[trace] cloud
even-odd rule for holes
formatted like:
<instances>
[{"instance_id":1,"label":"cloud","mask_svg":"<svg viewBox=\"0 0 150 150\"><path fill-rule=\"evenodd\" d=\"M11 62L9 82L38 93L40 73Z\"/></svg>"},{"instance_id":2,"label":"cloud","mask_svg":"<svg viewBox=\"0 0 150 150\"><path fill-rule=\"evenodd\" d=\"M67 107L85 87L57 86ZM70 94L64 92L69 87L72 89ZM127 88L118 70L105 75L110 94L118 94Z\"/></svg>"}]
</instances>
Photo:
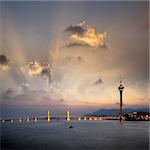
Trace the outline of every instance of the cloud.
<instances>
[{"instance_id":1,"label":"cloud","mask_svg":"<svg viewBox=\"0 0 150 150\"><path fill-rule=\"evenodd\" d=\"M31 87L29 83L22 83L20 86L25 93L29 92L30 87Z\"/></svg>"},{"instance_id":2,"label":"cloud","mask_svg":"<svg viewBox=\"0 0 150 150\"><path fill-rule=\"evenodd\" d=\"M138 98L142 101L150 101L150 99L143 97L144 98Z\"/></svg>"},{"instance_id":3,"label":"cloud","mask_svg":"<svg viewBox=\"0 0 150 150\"><path fill-rule=\"evenodd\" d=\"M78 61L82 61L82 57L80 56L78 56L77 59Z\"/></svg>"},{"instance_id":4,"label":"cloud","mask_svg":"<svg viewBox=\"0 0 150 150\"><path fill-rule=\"evenodd\" d=\"M87 25L87 22L84 20L81 21L81 22L77 24L78 26Z\"/></svg>"},{"instance_id":5,"label":"cloud","mask_svg":"<svg viewBox=\"0 0 150 150\"><path fill-rule=\"evenodd\" d=\"M2 98L5 99L11 99L16 96L22 94L22 92L18 90L16 90L12 88L8 88L2 95Z\"/></svg>"},{"instance_id":6,"label":"cloud","mask_svg":"<svg viewBox=\"0 0 150 150\"><path fill-rule=\"evenodd\" d=\"M78 60L76 61L82 61L84 59L80 56L75 57L77 56L72 57L74 56L70 56L66 58L68 59L67 60L69 61L76 60L74 61Z\"/></svg>"},{"instance_id":7,"label":"cloud","mask_svg":"<svg viewBox=\"0 0 150 150\"><path fill-rule=\"evenodd\" d=\"M66 59L70 61L71 59L72 61L72 57L70 56Z\"/></svg>"},{"instance_id":8,"label":"cloud","mask_svg":"<svg viewBox=\"0 0 150 150\"><path fill-rule=\"evenodd\" d=\"M95 47L104 47L102 46L106 45L106 32L101 33L97 32L98 31L94 28L88 25L87 25L85 21L82 21L82 22L78 24L73 26L73 25L70 26L64 31L70 33L70 37L69 38L78 42L79 42L79 43L68 45L71 46L80 46L87 44L88 46Z\"/></svg>"},{"instance_id":9,"label":"cloud","mask_svg":"<svg viewBox=\"0 0 150 150\"><path fill-rule=\"evenodd\" d=\"M86 47L90 45L81 43L74 42L72 43L70 43L66 45L67 48L74 47Z\"/></svg>"},{"instance_id":10,"label":"cloud","mask_svg":"<svg viewBox=\"0 0 150 150\"><path fill-rule=\"evenodd\" d=\"M13 90L10 88L6 90L2 96L4 98L10 99L8 98L12 97L13 91Z\"/></svg>"},{"instance_id":11,"label":"cloud","mask_svg":"<svg viewBox=\"0 0 150 150\"><path fill-rule=\"evenodd\" d=\"M48 63L43 61L41 62L36 61L32 61L28 63L26 67L27 67L28 75L32 77L35 76L39 76L43 79L48 81L48 86L51 82L52 78L52 71L51 67Z\"/></svg>"},{"instance_id":12,"label":"cloud","mask_svg":"<svg viewBox=\"0 0 150 150\"><path fill-rule=\"evenodd\" d=\"M16 84L20 87L20 86L22 83L26 83L27 81L26 77L24 75L20 69L15 66L17 65L12 64L12 68L11 66L12 70L11 68L10 73L11 77Z\"/></svg>"},{"instance_id":13,"label":"cloud","mask_svg":"<svg viewBox=\"0 0 150 150\"><path fill-rule=\"evenodd\" d=\"M94 85L99 85L103 83L103 80L100 78L94 82Z\"/></svg>"},{"instance_id":14,"label":"cloud","mask_svg":"<svg viewBox=\"0 0 150 150\"><path fill-rule=\"evenodd\" d=\"M105 42L103 46L100 47L103 49L109 49L110 48L109 45L108 46Z\"/></svg>"},{"instance_id":15,"label":"cloud","mask_svg":"<svg viewBox=\"0 0 150 150\"><path fill-rule=\"evenodd\" d=\"M5 71L9 70L10 67L9 67L8 63L9 61L5 55L0 55L0 70L4 70Z\"/></svg>"},{"instance_id":16,"label":"cloud","mask_svg":"<svg viewBox=\"0 0 150 150\"><path fill-rule=\"evenodd\" d=\"M70 26L64 31L69 32L73 34L77 34L81 36L85 34L86 30L82 28L83 27L76 25L78 26L71 26L73 25Z\"/></svg>"},{"instance_id":17,"label":"cloud","mask_svg":"<svg viewBox=\"0 0 150 150\"><path fill-rule=\"evenodd\" d=\"M61 106L63 107L65 103L64 98L62 98L62 96L57 93L53 92L47 92L43 90L31 90L27 92L29 93L21 92L23 90L18 91L14 89L10 88L11 89L6 90L2 95L3 104L5 105L9 105L10 106L14 105L21 106L19 105L29 106L33 106L34 103L34 106L47 106L52 108L56 107L57 108ZM24 84L24 86L29 86L26 84Z\"/></svg>"},{"instance_id":18,"label":"cloud","mask_svg":"<svg viewBox=\"0 0 150 150\"><path fill-rule=\"evenodd\" d=\"M62 98L61 97L60 102L64 102L64 99Z\"/></svg>"}]
</instances>

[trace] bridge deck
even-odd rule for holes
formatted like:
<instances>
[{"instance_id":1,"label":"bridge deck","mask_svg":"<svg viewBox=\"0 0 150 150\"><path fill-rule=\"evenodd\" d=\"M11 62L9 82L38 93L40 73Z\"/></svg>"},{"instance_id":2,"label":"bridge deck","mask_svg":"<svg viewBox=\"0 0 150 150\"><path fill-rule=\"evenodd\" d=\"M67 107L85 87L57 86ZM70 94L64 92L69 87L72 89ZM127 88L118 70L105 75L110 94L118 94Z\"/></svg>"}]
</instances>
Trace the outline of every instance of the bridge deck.
<instances>
[{"instance_id":1,"label":"bridge deck","mask_svg":"<svg viewBox=\"0 0 150 150\"><path fill-rule=\"evenodd\" d=\"M16 121L22 122L20 121L26 121L28 122L33 120L35 121L42 120L46 120L49 118L46 116L32 116L30 117L23 117L7 118L0 118L1 123L2 122L9 121L13 122ZM112 116L108 117L104 117L88 116L70 116L70 119L68 120L96 120L94 121L99 120L119 120L119 117L110 117ZM50 116L51 120L67 120L67 117L65 116L51 116L51 118Z\"/></svg>"}]
</instances>

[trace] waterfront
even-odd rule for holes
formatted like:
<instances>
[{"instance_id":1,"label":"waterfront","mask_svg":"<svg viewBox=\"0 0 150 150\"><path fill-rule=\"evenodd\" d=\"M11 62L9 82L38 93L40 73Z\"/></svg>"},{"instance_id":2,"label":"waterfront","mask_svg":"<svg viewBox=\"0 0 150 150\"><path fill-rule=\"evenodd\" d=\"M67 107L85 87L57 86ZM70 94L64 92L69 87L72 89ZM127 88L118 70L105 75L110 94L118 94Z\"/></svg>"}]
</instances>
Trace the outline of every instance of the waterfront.
<instances>
[{"instance_id":1,"label":"waterfront","mask_svg":"<svg viewBox=\"0 0 150 150\"><path fill-rule=\"evenodd\" d=\"M16 149L20 150L23 149L28 150L32 149L49 150L89 150L145 150L149 150L149 122L142 121L144 122L130 121L132 122L125 121L121 123L118 121L108 121L105 120L101 121L72 121L71 124L75 128L71 129L68 128L69 125L67 121L52 121L49 123L45 121L37 122L28 122L30 123L24 122L25 123L13 122L14 123L9 122L1 123L1 143L2 149Z\"/></svg>"}]
</instances>

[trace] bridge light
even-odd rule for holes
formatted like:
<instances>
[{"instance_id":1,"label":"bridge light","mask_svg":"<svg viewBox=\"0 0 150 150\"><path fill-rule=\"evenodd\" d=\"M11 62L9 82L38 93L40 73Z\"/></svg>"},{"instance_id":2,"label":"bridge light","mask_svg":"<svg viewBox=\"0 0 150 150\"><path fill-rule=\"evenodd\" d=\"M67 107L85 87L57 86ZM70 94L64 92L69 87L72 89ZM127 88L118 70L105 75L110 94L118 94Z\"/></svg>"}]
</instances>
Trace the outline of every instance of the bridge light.
<instances>
[{"instance_id":1,"label":"bridge light","mask_svg":"<svg viewBox=\"0 0 150 150\"><path fill-rule=\"evenodd\" d=\"M35 118L35 122L37 122L37 118Z\"/></svg>"},{"instance_id":2,"label":"bridge light","mask_svg":"<svg viewBox=\"0 0 150 150\"><path fill-rule=\"evenodd\" d=\"M21 119L19 119L19 122L21 122Z\"/></svg>"},{"instance_id":3,"label":"bridge light","mask_svg":"<svg viewBox=\"0 0 150 150\"><path fill-rule=\"evenodd\" d=\"M13 120L10 121L13 122Z\"/></svg>"},{"instance_id":4,"label":"bridge light","mask_svg":"<svg viewBox=\"0 0 150 150\"><path fill-rule=\"evenodd\" d=\"M95 117L94 120L97 120L97 117Z\"/></svg>"},{"instance_id":5,"label":"bridge light","mask_svg":"<svg viewBox=\"0 0 150 150\"><path fill-rule=\"evenodd\" d=\"M27 118L27 122L29 122L29 120L31 119Z\"/></svg>"},{"instance_id":6,"label":"bridge light","mask_svg":"<svg viewBox=\"0 0 150 150\"><path fill-rule=\"evenodd\" d=\"M78 120L80 121L81 119L79 116Z\"/></svg>"},{"instance_id":7,"label":"bridge light","mask_svg":"<svg viewBox=\"0 0 150 150\"><path fill-rule=\"evenodd\" d=\"M86 116L85 118L84 116L84 120L87 120Z\"/></svg>"},{"instance_id":8,"label":"bridge light","mask_svg":"<svg viewBox=\"0 0 150 150\"><path fill-rule=\"evenodd\" d=\"M90 117L89 120L92 120L92 117Z\"/></svg>"}]
</instances>

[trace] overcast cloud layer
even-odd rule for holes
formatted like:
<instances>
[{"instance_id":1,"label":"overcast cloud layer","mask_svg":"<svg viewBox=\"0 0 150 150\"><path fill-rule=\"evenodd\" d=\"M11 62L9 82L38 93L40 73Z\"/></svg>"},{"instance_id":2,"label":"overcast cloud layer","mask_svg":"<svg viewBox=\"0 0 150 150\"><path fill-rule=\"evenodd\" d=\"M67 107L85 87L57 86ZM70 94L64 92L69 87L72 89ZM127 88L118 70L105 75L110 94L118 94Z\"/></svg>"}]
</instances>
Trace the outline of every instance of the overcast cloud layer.
<instances>
[{"instance_id":1,"label":"overcast cloud layer","mask_svg":"<svg viewBox=\"0 0 150 150\"><path fill-rule=\"evenodd\" d=\"M49 108L56 112L62 112L69 108L77 112L88 111L93 109L118 107L119 97L118 88L120 75L122 75L125 88L123 96L125 107L146 107L148 103L148 54L149 50L148 45L148 2L64 2L44 2L40 3L36 2L2 2L1 10L3 15L0 21L2 40L0 47L1 52L0 57L0 76L2 85L0 91L2 108L8 108L27 107L28 109L39 108L47 109Z\"/></svg>"}]
</instances>

